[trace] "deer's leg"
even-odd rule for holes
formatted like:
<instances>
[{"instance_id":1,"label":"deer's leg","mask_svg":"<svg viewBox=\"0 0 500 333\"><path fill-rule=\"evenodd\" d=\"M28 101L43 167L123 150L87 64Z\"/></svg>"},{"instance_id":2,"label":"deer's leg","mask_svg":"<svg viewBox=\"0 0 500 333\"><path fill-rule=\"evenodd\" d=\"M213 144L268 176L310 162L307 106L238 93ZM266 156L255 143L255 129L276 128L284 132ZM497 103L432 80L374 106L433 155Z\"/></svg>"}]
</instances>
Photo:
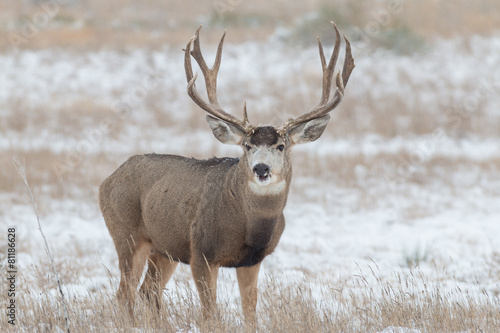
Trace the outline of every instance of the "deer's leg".
<instances>
[{"instance_id":1,"label":"deer's leg","mask_svg":"<svg viewBox=\"0 0 500 333\"><path fill-rule=\"evenodd\" d=\"M204 318L207 319L211 318L214 312L216 305L216 292L217 286L218 266L210 264L206 261L205 257L201 255L201 258L195 255L191 261L191 268L193 276L200 298Z\"/></svg>"},{"instance_id":2,"label":"deer's leg","mask_svg":"<svg viewBox=\"0 0 500 333\"><path fill-rule=\"evenodd\" d=\"M150 301L151 305L155 305L158 310L160 309L163 290L165 286L173 274L178 264L178 262L171 259L154 250L152 254L149 256L148 265L148 269L143 283L139 291Z\"/></svg>"},{"instance_id":3,"label":"deer's leg","mask_svg":"<svg viewBox=\"0 0 500 333\"><path fill-rule=\"evenodd\" d=\"M243 311L247 324L251 324L255 329L256 323L256 316L257 294L257 290L258 276L260 268L260 263L250 267L240 267L236 269Z\"/></svg>"},{"instance_id":4,"label":"deer's leg","mask_svg":"<svg viewBox=\"0 0 500 333\"><path fill-rule=\"evenodd\" d=\"M121 303L128 305L130 314L133 314L133 306L137 290L147 257L151 250L152 244L145 241L134 241L132 237L127 241L117 242L116 244L119 260L119 266L121 273L121 278L117 296Z\"/></svg>"}]
</instances>

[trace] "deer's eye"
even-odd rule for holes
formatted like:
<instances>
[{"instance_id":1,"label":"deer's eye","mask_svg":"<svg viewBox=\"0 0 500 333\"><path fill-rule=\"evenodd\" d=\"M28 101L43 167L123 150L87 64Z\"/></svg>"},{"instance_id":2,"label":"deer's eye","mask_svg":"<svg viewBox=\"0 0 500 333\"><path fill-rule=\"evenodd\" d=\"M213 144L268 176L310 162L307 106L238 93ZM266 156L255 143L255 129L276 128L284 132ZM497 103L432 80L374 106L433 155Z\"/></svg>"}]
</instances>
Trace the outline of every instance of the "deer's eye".
<instances>
[{"instance_id":1,"label":"deer's eye","mask_svg":"<svg viewBox=\"0 0 500 333\"><path fill-rule=\"evenodd\" d=\"M279 151L283 151L284 150L284 146L285 145L281 144L277 146L277 148Z\"/></svg>"},{"instance_id":2,"label":"deer's eye","mask_svg":"<svg viewBox=\"0 0 500 333\"><path fill-rule=\"evenodd\" d=\"M251 146L247 144L245 144L245 147L248 152L251 148Z\"/></svg>"}]
</instances>

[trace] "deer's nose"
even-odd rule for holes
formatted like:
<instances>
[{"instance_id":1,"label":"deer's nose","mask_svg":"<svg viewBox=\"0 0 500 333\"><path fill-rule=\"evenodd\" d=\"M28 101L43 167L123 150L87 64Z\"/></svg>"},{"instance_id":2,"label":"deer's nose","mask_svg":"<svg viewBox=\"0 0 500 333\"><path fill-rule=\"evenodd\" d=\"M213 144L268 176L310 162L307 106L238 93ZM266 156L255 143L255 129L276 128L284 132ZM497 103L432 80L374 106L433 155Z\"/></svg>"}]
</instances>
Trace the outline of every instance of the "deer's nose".
<instances>
[{"instance_id":1,"label":"deer's nose","mask_svg":"<svg viewBox=\"0 0 500 333\"><path fill-rule=\"evenodd\" d=\"M262 177L266 177L269 173L269 166L265 164L261 163L258 164L253 167L253 171L257 176Z\"/></svg>"}]
</instances>

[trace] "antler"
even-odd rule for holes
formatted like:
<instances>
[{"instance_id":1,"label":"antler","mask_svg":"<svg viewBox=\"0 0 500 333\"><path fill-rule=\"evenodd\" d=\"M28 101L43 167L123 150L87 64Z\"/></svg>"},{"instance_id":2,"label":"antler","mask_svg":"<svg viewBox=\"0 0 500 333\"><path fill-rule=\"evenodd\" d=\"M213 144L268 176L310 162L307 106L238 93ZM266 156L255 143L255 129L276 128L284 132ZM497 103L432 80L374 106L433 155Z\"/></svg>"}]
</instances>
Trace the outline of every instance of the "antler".
<instances>
[{"instance_id":1,"label":"antler","mask_svg":"<svg viewBox=\"0 0 500 333\"><path fill-rule=\"evenodd\" d=\"M199 32L202 26L197 29L194 37L191 38L185 48L185 71L188 84L188 94L194 102L204 110L214 116L220 119L233 124L239 127L248 133L253 130L253 126L249 123L245 104L243 113L244 116L243 121L224 111L219 105L216 92L217 84L217 76L221 61L221 56L225 35L225 31L219 43L216 58L213 67L209 69L202 55L200 45L199 36ZM193 72L191 64L191 55L196 60L203 74L205 81L207 93L209 101L208 103L200 96L196 88L195 82L197 78L197 73L193 77ZM193 50L191 52L191 46L194 42Z\"/></svg>"},{"instance_id":2,"label":"antler","mask_svg":"<svg viewBox=\"0 0 500 333\"><path fill-rule=\"evenodd\" d=\"M354 61L352 57L350 44L347 38L344 36L346 44L344 63L342 73L338 72L335 79L336 83L336 88L335 93L331 100L329 101L332 79L339 53L341 39L339 31L334 22L331 21L336 33L336 39L335 46L328 64L326 62L321 41L318 36L318 42L319 50L323 72L323 87L322 96L319 104L309 112L298 117L290 119L276 129L282 136L291 129L299 124L318 118L328 113L337 107L342 101L344 94L344 89L347 84L352 71L355 66Z\"/></svg>"}]
</instances>

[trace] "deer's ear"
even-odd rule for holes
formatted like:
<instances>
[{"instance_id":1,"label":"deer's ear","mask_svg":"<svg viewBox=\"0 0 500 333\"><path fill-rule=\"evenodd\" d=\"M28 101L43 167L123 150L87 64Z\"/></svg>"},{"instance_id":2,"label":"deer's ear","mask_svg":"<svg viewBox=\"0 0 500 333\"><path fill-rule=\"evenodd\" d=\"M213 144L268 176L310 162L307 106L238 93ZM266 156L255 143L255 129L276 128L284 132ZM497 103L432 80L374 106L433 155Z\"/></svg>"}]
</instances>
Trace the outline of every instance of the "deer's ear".
<instances>
[{"instance_id":1,"label":"deer's ear","mask_svg":"<svg viewBox=\"0 0 500 333\"><path fill-rule=\"evenodd\" d=\"M298 144L311 142L317 140L323 133L331 116L327 115L309 121L305 123L300 124L293 128L288 131L289 138L290 138L293 144Z\"/></svg>"},{"instance_id":2,"label":"deer's ear","mask_svg":"<svg viewBox=\"0 0 500 333\"><path fill-rule=\"evenodd\" d=\"M208 115L207 114L206 119L215 137L220 141L225 144L240 145L243 140L245 136L245 132L239 127L219 119Z\"/></svg>"}]
</instances>

